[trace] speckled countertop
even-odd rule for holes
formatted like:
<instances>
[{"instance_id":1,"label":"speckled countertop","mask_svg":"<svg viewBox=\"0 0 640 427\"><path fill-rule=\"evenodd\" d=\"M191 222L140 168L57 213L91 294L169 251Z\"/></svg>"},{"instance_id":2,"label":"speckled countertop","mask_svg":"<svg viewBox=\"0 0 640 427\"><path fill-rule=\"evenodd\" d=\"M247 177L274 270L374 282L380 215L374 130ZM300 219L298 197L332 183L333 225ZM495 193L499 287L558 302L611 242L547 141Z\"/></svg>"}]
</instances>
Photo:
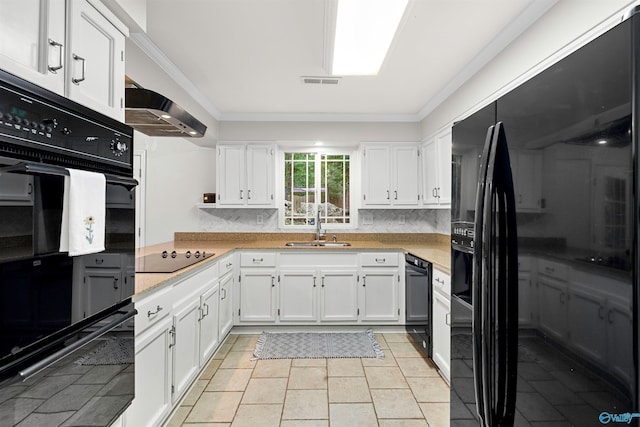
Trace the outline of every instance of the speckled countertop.
<instances>
[{"instance_id":1,"label":"speckled countertop","mask_svg":"<svg viewBox=\"0 0 640 427\"><path fill-rule=\"evenodd\" d=\"M148 246L138 250L135 256L140 257L149 254L175 250L180 252L200 250L216 254L206 260L172 273L136 273L136 296L140 296L151 289L171 281L183 275L205 268L207 264L237 249L244 250L272 250L283 251L287 250L308 251L368 251L397 250L407 252L431 262L438 268L450 274L450 236L432 233L390 233L384 234L362 233L328 233L327 238L330 242L334 234L338 241L349 242L352 246L344 247L294 247L286 246L286 242L314 240L314 233L189 233L179 232L174 234L174 241Z\"/></svg>"}]
</instances>

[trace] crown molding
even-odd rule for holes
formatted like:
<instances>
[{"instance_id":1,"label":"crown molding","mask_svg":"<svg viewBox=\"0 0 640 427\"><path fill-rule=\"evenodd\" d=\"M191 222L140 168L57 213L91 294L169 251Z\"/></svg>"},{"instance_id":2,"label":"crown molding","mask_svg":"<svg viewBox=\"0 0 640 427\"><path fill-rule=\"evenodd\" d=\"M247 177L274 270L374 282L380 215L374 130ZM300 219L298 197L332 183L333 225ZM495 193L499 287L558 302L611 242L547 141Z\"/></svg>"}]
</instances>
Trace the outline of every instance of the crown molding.
<instances>
[{"instance_id":1,"label":"crown molding","mask_svg":"<svg viewBox=\"0 0 640 427\"><path fill-rule=\"evenodd\" d=\"M243 121L266 122L405 122L403 123L419 122L420 118L415 114L387 114L345 113L223 113L220 118L221 121Z\"/></svg>"}]
</instances>

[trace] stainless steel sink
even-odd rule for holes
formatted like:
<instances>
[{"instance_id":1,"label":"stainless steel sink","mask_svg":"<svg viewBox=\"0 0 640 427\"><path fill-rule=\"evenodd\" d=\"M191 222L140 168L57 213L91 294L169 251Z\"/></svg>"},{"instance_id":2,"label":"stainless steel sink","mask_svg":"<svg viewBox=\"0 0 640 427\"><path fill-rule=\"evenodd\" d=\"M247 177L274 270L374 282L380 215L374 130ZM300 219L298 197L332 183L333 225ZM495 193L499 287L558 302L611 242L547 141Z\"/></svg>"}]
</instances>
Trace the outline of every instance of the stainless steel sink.
<instances>
[{"instance_id":1,"label":"stainless steel sink","mask_svg":"<svg viewBox=\"0 0 640 427\"><path fill-rule=\"evenodd\" d=\"M314 241L307 241L303 242L287 242L285 246L294 247L346 247L352 245L348 242Z\"/></svg>"}]
</instances>

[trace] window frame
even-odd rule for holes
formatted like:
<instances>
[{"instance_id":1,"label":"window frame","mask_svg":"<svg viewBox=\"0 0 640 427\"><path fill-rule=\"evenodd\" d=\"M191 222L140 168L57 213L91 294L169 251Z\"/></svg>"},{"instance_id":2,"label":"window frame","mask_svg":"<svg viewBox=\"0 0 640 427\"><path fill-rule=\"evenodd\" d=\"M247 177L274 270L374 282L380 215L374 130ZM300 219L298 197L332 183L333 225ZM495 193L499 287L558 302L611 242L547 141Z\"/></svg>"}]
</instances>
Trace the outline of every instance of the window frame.
<instances>
[{"instance_id":1,"label":"window frame","mask_svg":"<svg viewBox=\"0 0 640 427\"><path fill-rule=\"evenodd\" d=\"M291 225L285 224L285 210L284 206L285 196L284 191L285 157L285 153L315 153L318 166L316 173L319 180L321 170L320 161L322 155L349 155L349 204L350 208L349 223L345 224L321 222L323 230L352 230L357 228L358 208L356 204L359 199L356 195L358 189L355 184L355 180L358 175L357 158L357 149L353 147L315 147L288 145L279 145L278 148L276 169L277 173L276 186L276 195L278 210L278 225L281 230L304 232L312 231L316 231L316 225ZM316 206L320 204L321 197L320 192L316 190Z\"/></svg>"}]
</instances>

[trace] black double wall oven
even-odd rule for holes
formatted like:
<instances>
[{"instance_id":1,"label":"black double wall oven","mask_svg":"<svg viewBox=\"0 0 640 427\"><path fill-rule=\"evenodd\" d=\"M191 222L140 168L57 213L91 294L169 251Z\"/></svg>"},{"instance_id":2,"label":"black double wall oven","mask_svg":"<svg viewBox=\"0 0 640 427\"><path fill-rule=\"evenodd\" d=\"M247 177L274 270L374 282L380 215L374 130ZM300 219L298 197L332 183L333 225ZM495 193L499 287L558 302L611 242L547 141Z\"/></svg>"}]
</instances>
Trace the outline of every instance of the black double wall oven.
<instances>
[{"instance_id":1,"label":"black double wall oven","mask_svg":"<svg viewBox=\"0 0 640 427\"><path fill-rule=\"evenodd\" d=\"M132 128L0 70L0 425L109 425L130 405L134 395L134 309L131 297L134 291L135 210L132 152L133 135ZM72 257L68 253L59 251L64 187L64 178L69 168L105 174L106 181L105 252Z\"/></svg>"}]
</instances>

